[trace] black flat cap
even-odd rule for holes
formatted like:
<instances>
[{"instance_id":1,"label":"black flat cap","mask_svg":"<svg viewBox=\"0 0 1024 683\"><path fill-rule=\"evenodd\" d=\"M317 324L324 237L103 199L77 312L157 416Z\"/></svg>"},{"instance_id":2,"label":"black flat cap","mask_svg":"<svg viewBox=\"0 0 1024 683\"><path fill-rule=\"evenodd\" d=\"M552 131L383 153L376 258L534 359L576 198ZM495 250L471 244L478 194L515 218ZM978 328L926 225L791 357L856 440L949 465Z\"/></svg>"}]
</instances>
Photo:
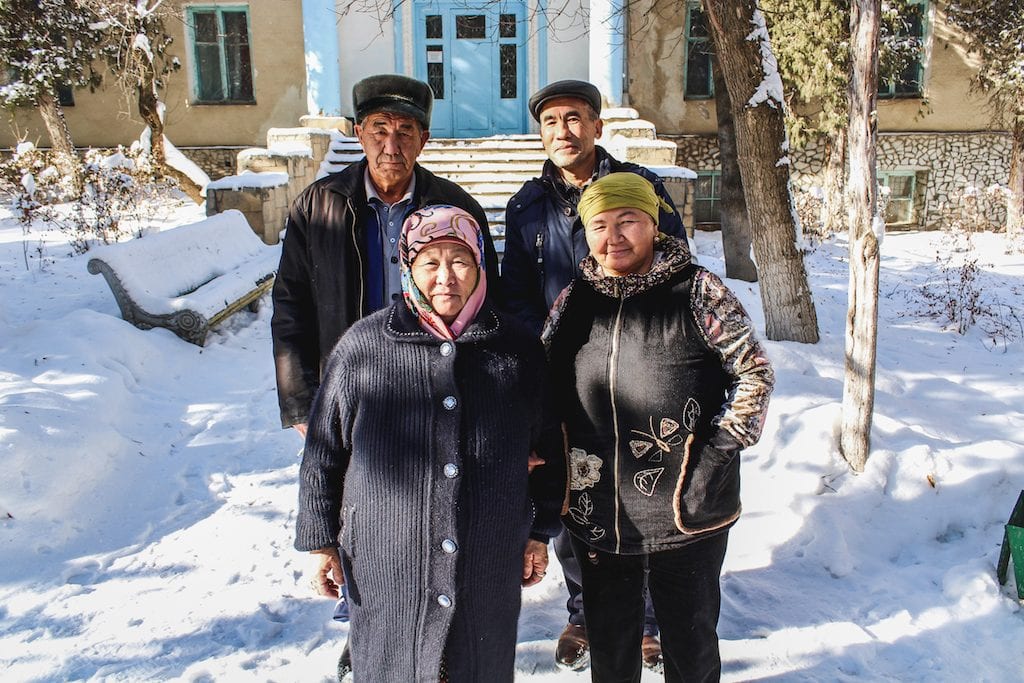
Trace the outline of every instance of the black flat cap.
<instances>
[{"instance_id":1,"label":"black flat cap","mask_svg":"<svg viewBox=\"0 0 1024 683\"><path fill-rule=\"evenodd\" d=\"M601 108L601 96L599 90L589 82L577 80L561 80L548 85L538 91L530 97L528 105L532 116L539 122L543 105L549 100L560 97L571 97L585 101L592 107L595 113L600 114Z\"/></svg>"},{"instance_id":2,"label":"black flat cap","mask_svg":"<svg viewBox=\"0 0 1024 683\"><path fill-rule=\"evenodd\" d=\"M394 74L381 74L365 78L354 84L352 92L356 123L361 123L366 116L380 112L387 112L411 117L419 122L425 130L429 129L433 99L432 89L425 83L405 76Z\"/></svg>"}]
</instances>

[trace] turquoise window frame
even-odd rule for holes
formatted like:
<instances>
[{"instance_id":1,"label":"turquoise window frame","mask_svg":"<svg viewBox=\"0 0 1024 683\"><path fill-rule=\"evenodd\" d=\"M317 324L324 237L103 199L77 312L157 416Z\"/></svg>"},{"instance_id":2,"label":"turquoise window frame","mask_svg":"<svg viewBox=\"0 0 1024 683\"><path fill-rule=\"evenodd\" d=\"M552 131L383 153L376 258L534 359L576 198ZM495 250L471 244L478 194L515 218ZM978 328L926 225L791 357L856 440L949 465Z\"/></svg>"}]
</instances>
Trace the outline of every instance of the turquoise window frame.
<instances>
[{"instance_id":1,"label":"turquoise window frame","mask_svg":"<svg viewBox=\"0 0 1024 683\"><path fill-rule=\"evenodd\" d=\"M877 96L882 99L921 98L924 92L924 64L925 50L930 32L929 19L929 5L928 0L908 0L908 5L920 8L920 36L915 36L920 42L918 55L898 77L883 82L880 78Z\"/></svg>"},{"instance_id":2,"label":"turquoise window frame","mask_svg":"<svg viewBox=\"0 0 1024 683\"><path fill-rule=\"evenodd\" d=\"M710 99L714 97L714 88L711 58L711 35L701 36L692 36L692 20L695 13L703 13L699 0L689 0L686 4L685 28L686 48L683 69L683 87L684 99L693 100ZM707 73L703 83L695 84L691 82L690 74L691 68L690 60L692 52L703 44L705 48L705 52L707 56Z\"/></svg>"},{"instance_id":3,"label":"turquoise window frame","mask_svg":"<svg viewBox=\"0 0 1024 683\"><path fill-rule=\"evenodd\" d=\"M693 214L695 223L701 225L720 225L721 179L721 170L697 171L697 181L694 188L694 201ZM705 196L701 196L701 188L705 185L700 181L710 179L711 192ZM709 216L713 220L706 220Z\"/></svg>"},{"instance_id":4,"label":"turquoise window frame","mask_svg":"<svg viewBox=\"0 0 1024 683\"><path fill-rule=\"evenodd\" d=\"M256 104L253 58L252 24L248 5L194 5L186 8L186 14L190 52L192 59L193 91L193 101L197 104ZM229 62L230 54L225 18L226 14L244 14L246 32L244 38L245 60L248 71L248 75L239 74L248 85L248 96L231 97L230 76L231 66ZM214 78L215 74L204 74L202 65L204 61L200 53L201 46L212 46L216 44L219 73L219 91L222 97L212 97L205 94L211 84L210 79ZM217 25L217 42L200 42L197 35L196 14L215 14Z\"/></svg>"},{"instance_id":5,"label":"turquoise window frame","mask_svg":"<svg viewBox=\"0 0 1024 683\"><path fill-rule=\"evenodd\" d=\"M885 221L887 225L907 225L916 223L917 219L915 206L917 194L917 171L878 171L877 176L878 186L892 189L892 178L909 178L909 193L898 196L889 195L886 205Z\"/></svg>"}]
</instances>

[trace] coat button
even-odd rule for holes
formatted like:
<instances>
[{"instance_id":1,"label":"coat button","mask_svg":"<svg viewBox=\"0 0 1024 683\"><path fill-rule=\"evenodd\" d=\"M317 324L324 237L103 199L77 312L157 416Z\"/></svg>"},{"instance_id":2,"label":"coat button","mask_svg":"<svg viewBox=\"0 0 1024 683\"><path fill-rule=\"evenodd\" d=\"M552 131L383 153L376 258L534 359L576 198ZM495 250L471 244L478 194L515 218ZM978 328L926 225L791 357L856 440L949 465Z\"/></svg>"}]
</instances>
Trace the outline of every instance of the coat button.
<instances>
[{"instance_id":1,"label":"coat button","mask_svg":"<svg viewBox=\"0 0 1024 683\"><path fill-rule=\"evenodd\" d=\"M457 399L453 396L447 396L443 399L442 403L445 409L450 411L455 409L457 405Z\"/></svg>"},{"instance_id":2,"label":"coat button","mask_svg":"<svg viewBox=\"0 0 1024 683\"><path fill-rule=\"evenodd\" d=\"M450 356L454 349L453 343L445 341L447 342L442 343L439 350L441 355L445 357Z\"/></svg>"},{"instance_id":3,"label":"coat button","mask_svg":"<svg viewBox=\"0 0 1024 683\"><path fill-rule=\"evenodd\" d=\"M459 470L458 466L452 463L448 463L444 465L443 472L446 478L454 478L459 475Z\"/></svg>"},{"instance_id":4,"label":"coat button","mask_svg":"<svg viewBox=\"0 0 1024 683\"><path fill-rule=\"evenodd\" d=\"M441 544L441 547L444 552L450 554L456 552L457 548L457 544L453 540L449 539L444 539Z\"/></svg>"},{"instance_id":5,"label":"coat button","mask_svg":"<svg viewBox=\"0 0 1024 683\"><path fill-rule=\"evenodd\" d=\"M447 608L452 605L452 599L448 596L444 594L440 594L437 598L437 602L441 607Z\"/></svg>"}]
</instances>

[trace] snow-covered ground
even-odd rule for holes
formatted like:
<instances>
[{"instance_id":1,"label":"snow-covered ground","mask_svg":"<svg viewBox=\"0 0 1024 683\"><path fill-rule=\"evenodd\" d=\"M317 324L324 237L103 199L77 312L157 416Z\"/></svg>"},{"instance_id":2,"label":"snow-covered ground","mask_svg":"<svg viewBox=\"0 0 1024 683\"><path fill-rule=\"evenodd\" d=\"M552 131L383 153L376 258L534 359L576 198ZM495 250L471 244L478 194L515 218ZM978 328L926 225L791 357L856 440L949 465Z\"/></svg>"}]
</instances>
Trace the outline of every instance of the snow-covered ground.
<instances>
[{"instance_id":1,"label":"snow-covered ground","mask_svg":"<svg viewBox=\"0 0 1024 683\"><path fill-rule=\"evenodd\" d=\"M329 681L347 627L329 621L332 604L311 594L307 557L291 549L300 438L278 426L269 333L270 306L237 315L202 348L184 343L165 330L141 331L122 321L105 281L86 272L87 255L71 257L57 236L46 237L40 262L33 233L25 269L21 228L0 208L0 667L4 681L124 680ZM836 455L835 437L842 392L847 253L843 239L820 246L806 257L823 340L817 345L766 342L779 377L764 438L743 456L744 516L732 532L724 574L721 632L725 680L1015 681L1024 673L1024 619L1012 580L1000 587L994 575L1005 522L1024 484L1024 388L1019 316L1024 317L1024 256L1005 256L1003 235L976 235L974 252L955 252L948 258L978 258L976 289L990 306L1002 302L1002 323L1017 330L1013 338L975 326L961 337L936 316L951 286L940 269L951 240L941 233L889 234L883 244L878 380L872 456L864 475L851 475ZM519 681L585 681L589 674L556 670L552 653L564 620L564 588L556 565L542 584L525 591L517 665ZM697 245L704 265L723 273L717 234L698 234ZM763 330L757 286L729 280ZM164 216L165 226L199 219L201 210L182 206Z\"/></svg>"}]
</instances>

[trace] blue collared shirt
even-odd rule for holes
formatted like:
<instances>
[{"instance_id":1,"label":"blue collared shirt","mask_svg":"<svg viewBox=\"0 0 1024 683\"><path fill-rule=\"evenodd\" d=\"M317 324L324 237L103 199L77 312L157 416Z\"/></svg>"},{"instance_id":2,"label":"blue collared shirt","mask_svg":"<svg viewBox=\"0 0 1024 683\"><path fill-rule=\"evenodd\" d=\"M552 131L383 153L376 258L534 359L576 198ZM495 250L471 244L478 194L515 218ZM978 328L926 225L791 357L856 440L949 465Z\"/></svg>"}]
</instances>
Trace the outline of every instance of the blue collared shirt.
<instances>
[{"instance_id":1,"label":"blue collared shirt","mask_svg":"<svg viewBox=\"0 0 1024 683\"><path fill-rule=\"evenodd\" d=\"M367 169L364 174L364 184L368 203L376 219L376 225L368 225L366 234L369 259L367 278L368 305L372 312L388 306L402 296L402 289L399 262L399 238L405 218L412 212L415 187L415 174L411 179L405 195L397 202L389 205L381 199Z\"/></svg>"}]
</instances>

